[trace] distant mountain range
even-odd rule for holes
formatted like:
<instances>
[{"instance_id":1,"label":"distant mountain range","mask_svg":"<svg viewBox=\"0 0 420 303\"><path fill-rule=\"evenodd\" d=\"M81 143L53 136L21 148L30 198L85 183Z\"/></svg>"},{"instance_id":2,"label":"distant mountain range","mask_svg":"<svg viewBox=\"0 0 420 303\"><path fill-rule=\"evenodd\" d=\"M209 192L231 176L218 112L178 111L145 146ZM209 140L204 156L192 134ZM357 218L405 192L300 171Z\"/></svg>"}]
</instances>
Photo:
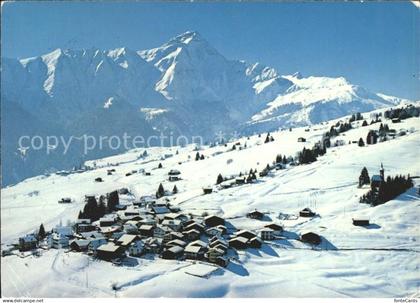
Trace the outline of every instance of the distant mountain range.
<instances>
[{"instance_id":1,"label":"distant mountain range","mask_svg":"<svg viewBox=\"0 0 420 303\"><path fill-rule=\"evenodd\" d=\"M79 146L75 146L64 158L58 149L48 156L42 151L29 150L23 154L17 148L17 141L20 136L33 134L46 135L119 135L124 134L148 136L161 133L187 136L200 135L211 141L217 132L231 133L235 131L243 134L273 130L283 127L305 125L330 120L355 112L363 112L410 101L375 93L349 83L345 78L303 77L299 74L281 76L275 69L256 63L250 64L244 61L227 59L196 32L187 32L176 37L159 47L148 50L137 51L124 48L105 50L92 49L80 50L59 49L41 56L19 60L2 58L2 160L2 183L6 185L49 170L72 167L86 160L119 152L110 150L94 151L84 157Z\"/></svg>"}]
</instances>

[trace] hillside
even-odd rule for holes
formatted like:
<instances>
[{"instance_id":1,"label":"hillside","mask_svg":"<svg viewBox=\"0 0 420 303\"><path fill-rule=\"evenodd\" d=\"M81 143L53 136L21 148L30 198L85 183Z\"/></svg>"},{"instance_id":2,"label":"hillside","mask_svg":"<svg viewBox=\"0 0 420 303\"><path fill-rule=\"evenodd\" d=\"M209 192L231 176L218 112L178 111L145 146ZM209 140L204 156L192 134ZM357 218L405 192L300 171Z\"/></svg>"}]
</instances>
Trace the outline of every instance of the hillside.
<instances>
[{"instance_id":1,"label":"hillside","mask_svg":"<svg viewBox=\"0 0 420 303\"><path fill-rule=\"evenodd\" d=\"M274 142L264 143L266 134L240 138L223 145L199 147L198 151L206 159L195 161L197 150L195 146L147 149L147 156L143 156L144 149L132 150L123 154L86 162L93 170L63 176L57 175L37 176L1 190L2 248L35 229L43 222L48 231L61 222L74 221L83 207L85 194L103 194L125 187L135 196L120 195L121 203L128 204L142 196L154 194L160 183L169 191L176 183L179 193L168 196L172 205L179 206L183 213L200 217L205 213L222 216L232 228L256 231L268 223L282 224L285 230L279 239L265 242L260 249L250 248L238 251L226 268L219 267L206 279L186 272L207 272L209 267L192 265L191 261L165 260L152 256L133 258L131 266L114 266L109 262L94 260L86 254L51 249L42 252L40 257L29 256L25 258L13 255L2 258L2 295L7 296L20 296L24 295L44 297L68 296L123 297L315 297L397 297L418 296L420 277L418 271L419 238L418 228L420 199L418 195L418 179L414 179L415 187L387 203L374 207L359 203L359 197L368 191L368 187L358 188L358 178L364 165L371 175L378 174L382 162L386 175L409 174L414 177L420 176L418 145L420 138L420 123L418 118L410 118L394 124L388 118L382 121L398 131L404 130L406 134L387 141L361 147L351 141L365 140L369 130L378 130L380 122L362 127L362 120L353 122L353 128L332 139L332 146L316 162L271 171L268 176L258 178L257 182L225 189L214 186L219 173L224 176L245 174L252 168L261 171L275 160L277 154L294 157L303 147L311 148L338 120L280 131L272 132ZM315 232L322 237L322 243L315 248L298 240L305 231ZM260 221L244 217L247 213L256 209L265 213L265 221ZM305 207L309 207L319 215L312 218L294 217ZM172 168L181 171L182 181L168 182L168 173ZM372 225L365 227L352 225L352 218L368 217ZM128 172L140 169L150 171L150 176L137 173L127 176ZM57 204L62 197L71 197L75 201L70 204ZM214 192L204 196L202 188L211 185ZM367 120L382 110L364 114ZM111 167L117 171L111 175L106 174ZM305 137L307 142L298 142L299 137ZM93 182L99 176L105 182ZM232 145L237 142L241 143L232 151ZM160 162L164 168L157 169Z\"/></svg>"}]
</instances>

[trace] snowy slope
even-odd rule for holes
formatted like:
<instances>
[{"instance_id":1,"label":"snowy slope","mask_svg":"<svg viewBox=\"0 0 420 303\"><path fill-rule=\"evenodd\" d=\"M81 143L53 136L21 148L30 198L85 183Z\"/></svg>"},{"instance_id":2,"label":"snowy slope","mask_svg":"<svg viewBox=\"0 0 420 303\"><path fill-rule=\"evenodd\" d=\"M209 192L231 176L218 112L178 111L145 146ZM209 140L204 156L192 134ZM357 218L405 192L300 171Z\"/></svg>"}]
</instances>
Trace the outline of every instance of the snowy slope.
<instances>
[{"instance_id":1,"label":"snowy slope","mask_svg":"<svg viewBox=\"0 0 420 303\"><path fill-rule=\"evenodd\" d=\"M52 250L44 253L40 258L28 257L24 259L14 256L2 258L2 295L7 296L29 296L52 297L58 296L135 297L309 297L405 297L418 293L420 276L418 272L420 236L418 230L420 199L415 188L391 201L374 208L358 203L359 197L369 189L356 187L361 167L366 166L370 174L376 174L382 162L386 175L405 174L420 176L419 156L417 148L420 137L420 123L418 118L411 118L391 127L408 130L408 135L363 148L353 144L329 148L326 154L313 163L277 171L255 183L202 195L202 187L214 184L219 173L225 176L249 171L250 167L260 170L273 161L278 153L294 156L304 146L310 147L337 121L312 126L309 132L302 128L271 133L276 141L264 144L265 135L238 139L244 149L231 151L232 142L227 146L203 147L200 151L207 159L194 162L195 151L193 146L148 149L148 157L139 157L144 150L133 150L123 154L88 162L97 166L95 170L67 176L38 176L1 190L2 244L15 241L17 237L38 227L42 221L49 230L61 221L74 220L83 204L83 195L92 193L102 194L121 187L128 187L137 197L154 193L161 182L166 189L172 189L173 183L167 181L167 172L174 168L181 170L183 180L176 183L180 193L170 197L172 203L181 207L183 212L200 215L204 212L223 215L235 228L256 230L267 223L245 218L246 213L256 208L266 213L273 222L285 224L287 238L264 244L260 250L250 249L240 252L236 261L232 261L226 269L220 268L206 280L186 273L193 270L190 262L143 258L135 258L133 267L116 267L107 262L93 261L84 255ZM319 250L313 250L295 239L305 230L317 231L323 238L323 243ZM369 129L377 129L379 124L363 127L359 121L354 123L355 128L338 137L346 142L365 138ZM279 213L295 214L307 205L321 215L312 219L282 220L277 218ZM351 223L352 217L369 216L373 228L354 227ZM138 174L125 176L126 172L141 168L151 171L151 177ZM63 196L75 198L75 203L69 205L56 203ZM109 164L118 164L115 175L107 176L106 171ZM307 143L297 143L297 137L307 137ZM93 182L95 177L103 177L104 183ZM118 292L112 291L112 285L117 285ZM160 162L164 169L156 169ZM164 155L173 155L163 160ZM25 274L30 269L33 275Z\"/></svg>"},{"instance_id":2,"label":"snowy slope","mask_svg":"<svg viewBox=\"0 0 420 303\"><path fill-rule=\"evenodd\" d=\"M36 57L18 60L2 58L2 102L15 103L24 111L47 124L58 125L58 129L65 129L61 134L95 133L98 128L109 129L119 120L117 133L121 133L126 129L133 130L133 125L139 124L138 132L144 134L143 129L151 129L180 136L200 135L211 141L218 132L230 133L237 132L244 134L272 130L293 125L305 125L326 121L360 111L368 111L401 102L398 98L376 94L365 89L351 84L342 78L311 77L305 78L298 74L290 76L281 76L281 72L259 63L250 63L225 57L197 32L189 31L177 36L160 46L147 50L138 51L122 47L111 50L87 49L82 50L60 49ZM37 159L37 165L31 164L24 172L22 161L9 155L3 159L10 166L18 167L12 175L8 170L3 171L3 183L9 184L48 170L57 169L47 157ZM119 104L124 104L126 120L119 117L101 120L99 125L89 123L89 113L96 117L101 116L101 109L109 109ZM64 160L61 168L68 168L77 164L74 159L80 158L80 150L76 150ZM112 154L111 150L104 152L91 153L90 159ZM10 131L5 132L6 139L13 126L2 121L2 128ZM150 112L146 117L140 114L146 111ZM17 135L28 135L23 130ZM150 115L151 108L155 114ZM120 107L116 112L122 112Z\"/></svg>"},{"instance_id":3,"label":"snowy slope","mask_svg":"<svg viewBox=\"0 0 420 303\"><path fill-rule=\"evenodd\" d=\"M301 126L314 124L338 118L347 115L348 113L372 111L372 110L405 103L410 101L404 99L373 93L359 86L349 83L345 78L311 77L304 78L300 75L293 75L289 76L283 76L258 83L254 86L257 94L261 94L272 86L274 81L282 81L284 88L289 81L290 85L283 92L279 94L268 103L266 108L254 115L248 123L251 129L257 127L260 129L265 127L266 130L275 129L280 125L283 127L292 126Z\"/></svg>"}]
</instances>

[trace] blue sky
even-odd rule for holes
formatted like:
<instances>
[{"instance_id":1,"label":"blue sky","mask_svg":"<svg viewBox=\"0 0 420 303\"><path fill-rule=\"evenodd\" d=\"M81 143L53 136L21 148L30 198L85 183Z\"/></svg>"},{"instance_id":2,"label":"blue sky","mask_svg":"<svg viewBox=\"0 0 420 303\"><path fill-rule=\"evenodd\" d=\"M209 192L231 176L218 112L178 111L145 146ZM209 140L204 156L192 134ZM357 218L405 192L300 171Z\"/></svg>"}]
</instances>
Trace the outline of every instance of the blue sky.
<instances>
[{"instance_id":1,"label":"blue sky","mask_svg":"<svg viewBox=\"0 0 420 303\"><path fill-rule=\"evenodd\" d=\"M227 3L111 2L73 2L54 1L50 2L12 2L2 6L2 56L23 58L42 54L57 48L95 48L107 49L124 46L138 50L159 46L172 37L188 30L196 30L227 58L261 62L274 67L283 75L299 71L305 76L313 75L326 76L343 76L352 82L374 91L414 99L420 99L419 76L419 9L409 2L378 3L289 3L285 2L269 3Z\"/></svg>"}]
</instances>

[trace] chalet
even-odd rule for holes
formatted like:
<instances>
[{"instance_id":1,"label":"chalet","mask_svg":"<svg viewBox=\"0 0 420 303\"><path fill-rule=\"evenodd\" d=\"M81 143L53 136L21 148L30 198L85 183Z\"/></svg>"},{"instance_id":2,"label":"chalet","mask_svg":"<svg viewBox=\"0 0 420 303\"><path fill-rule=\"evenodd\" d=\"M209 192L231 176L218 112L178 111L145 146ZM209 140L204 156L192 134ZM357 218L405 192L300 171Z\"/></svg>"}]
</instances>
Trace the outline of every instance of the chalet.
<instances>
[{"instance_id":1,"label":"chalet","mask_svg":"<svg viewBox=\"0 0 420 303\"><path fill-rule=\"evenodd\" d=\"M264 217L264 214L263 213L256 210L255 210L251 212L246 215L247 218L255 219L260 220Z\"/></svg>"},{"instance_id":2,"label":"chalet","mask_svg":"<svg viewBox=\"0 0 420 303\"><path fill-rule=\"evenodd\" d=\"M95 182L103 182L103 179L100 177L96 178L95 177Z\"/></svg>"},{"instance_id":3,"label":"chalet","mask_svg":"<svg viewBox=\"0 0 420 303\"><path fill-rule=\"evenodd\" d=\"M193 241L197 239L199 239L201 232L195 229L191 229L187 231L182 232L184 233L185 239L190 240L188 241Z\"/></svg>"},{"instance_id":4,"label":"chalet","mask_svg":"<svg viewBox=\"0 0 420 303\"><path fill-rule=\"evenodd\" d=\"M213 190L212 187L204 187L203 190L204 194L211 194Z\"/></svg>"},{"instance_id":5,"label":"chalet","mask_svg":"<svg viewBox=\"0 0 420 303\"><path fill-rule=\"evenodd\" d=\"M225 251L222 250L217 248L210 248L206 254L206 256L209 261L210 262L215 263L217 257L222 256L225 254Z\"/></svg>"},{"instance_id":6,"label":"chalet","mask_svg":"<svg viewBox=\"0 0 420 303\"><path fill-rule=\"evenodd\" d=\"M79 240L74 240L71 242L70 243L70 248L74 251L80 252L84 252L87 251L90 243L90 240L89 240L77 239Z\"/></svg>"},{"instance_id":7,"label":"chalet","mask_svg":"<svg viewBox=\"0 0 420 303\"><path fill-rule=\"evenodd\" d=\"M34 249L37 247L37 240L35 236L30 234L23 237L19 238L19 250L22 251L26 251Z\"/></svg>"},{"instance_id":8,"label":"chalet","mask_svg":"<svg viewBox=\"0 0 420 303\"><path fill-rule=\"evenodd\" d=\"M223 232L223 230L217 227L212 227L206 230L206 234L210 236L221 236Z\"/></svg>"},{"instance_id":9,"label":"chalet","mask_svg":"<svg viewBox=\"0 0 420 303\"><path fill-rule=\"evenodd\" d=\"M260 248L262 245L262 241L257 237L255 237L253 238L247 241L249 242L247 243L249 247L254 248Z\"/></svg>"},{"instance_id":10,"label":"chalet","mask_svg":"<svg viewBox=\"0 0 420 303\"><path fill-rule=\"evenodd\" d=\"M202 224L195 222L194 222L190 224L185 226L184 229L184 231L186 231L194 229L198 230L200 233L201 234L204 230L204 226Z\"/></svg>"},{"instance_id":11,"label":"chalet","mask_svg":"<svg viewBox=\"0 0 420 303\"><path fill-rule=\"evenodd\" d=\"M140 235L144 237L149 237L153 236L154 232L153 233L154 226L150 225L146 225L144 224L140 226L139 231Z\"/></svg>"},{"instance_id":12,"label":"chalet","mask_svg":"<svg viewBox=\"0 0 420 303\"><path fill-rule=\"evenodd\" d=\"M127 205L118 204L114 206L114 209L118 211L120 210L124 210L127 209Z\"/></svg>"},{"instance_id":13,"label":"chalet","mask_svg":"<svg viewBox=\"0 0 420 303\"><path fill-rule=\"evenodd\" d=\"M301 241L307 243L309 243L315 245L319 245L321 242L321 237L317 234L312 232L308 232L301 235Z\"/></svg>"},{"instance_id":14,"label":"chalet","mask_svg":"<svg viewBox=\"0 0 420 303\"><path fill-rule=\"evenodd\" d=\"M127 233L132 234L134 234L138 232L138 228L141 224L141 222L139 221L133 220L129 220L125 222L123 226L123 230Z\"/></svg>"},{"instance_id":15,"label":"chalet","mask_svg":"<svg viewBox=\"0 0 420 303\"><path fill-rule=\"evenodd\" d=\"M79 233L93 231L95 230L95 226L91 225L91 220L89 219L78 219L74 225L74 227L73 227L76 233Z\"/></svg>"},{"instance_id":16,"label":"chalet","mask_svg":"<svg viewBox=\"0 0 420 303\"><path fill-rule=\"evenodd\" d=\"M227 257L223 256L220 256L216 258L215 263L220 266L222 267L226 267L229 263L229 259Z\"/></svg>"},{"instance_id":17,"label":"chalet","mask_svg":"<svg viewBox=\"0 0 420 303\"><path fill-rule=\"evenodd\" d=\"M99 238L103 238L103 234L99 232L95 231L90 231L92 232L83 232L79 234L81 238L86 239L92 239Z\"/></svg>"},{"instance_id":18,"label":"chalet","mask_svg":"<svg viewBox=\"0 0 420 303\"><path fill-rule=\"evenodd\" d=\"M315 215L315 213L309 208L305 208L299 212L299 216L302 217L314 217Z\"/></svg>"},{"instance_id":19,"label":"chalet","mask_svg":"<svg viewBox=\"0 0 420 303\"><path fill-rule=\"evenodd\" d=\"M196 260L199 259L203 259L204 257L205 250L204 247L200 246L195 246L191 244L190 244L186 247L185 248L184 253L186 258L188 259L192 259Z\"/></svg>"},{"instance_id":20,"label":"chalet","mask_svg":"<svg viewBox=\"0 0 420 303\"><path fill-rule=\"evenodd\" d=\"M299 137L298 140L298 142L306 142L306 139L303 137Z\"/></svg>"},{"instance_id":21,"label":"chalet","mask_svg":"<svg viewBox=\"0 0 420 303\"><path fill-rule=\"evenodd\" d=\"M161 224L164 226L168 226L169 227L173 230L175 231L179 231L182 227L182 222L179 220L163 220Z\"/></svg>"},{"instance_id":22,"label":"chalet","mask_svg":"<svg viewBox=\"0 0 420 303\"><path fill-rule=\"evenodd\" d=\"M245 230L242 230L235 233L236 238L237 237L242 237L247 239L248 240L252 239L252 238L256 237L256 234L253 233L249 231Z\"/></svg>"},{"instance_id":23,"label":"chalet","mask_svg":"<svg viewBox=\"0 0 420 303\"><path fill-rule=\"evenodd\" d=\"M161 214L165 214L170 213L169 209L165 206L161 207L154 206L154 208L153 206L151 212L156 215Z\"/></svg>"},{"instance_id":24,"label":"chalet","mask_svg":"<svg viewBox=\"0 0 420 303\"><path fill-rule=\"evenodd\" d=\"M218 245L222 245L226 247L228 246L228 244L223 238L219 238L213 239L216 237L214 237L210 240L209 247L211 247L212 248L218 246Z\"/></svg>"},{"instance_id":25,"label":"chalet","mask_svg":"<svg viewBox=\"0 0 420 303\"><path fill-rule=\"evenodd\" d=\"M112 225L114 226L110 226L100 227L100 232L105 236L109 238L115 233L121 231L122 227L123 226L116 225Z\"/></svg>"},{"instance_id":26,"label":"chalet","mask_svg":"<svg viewBox=\"0 0 420 303\"><path fill-rule=\"evenodd\" d=\"M177 239L170 241L166 243L166 247L170 247L175 246L185 247L187 244L187 243L181 240Z\"/></svg>"},{"instance_id":27,"label":"chalet","mask_svg":"<svg viewBox=\"0 0 420 303\"><path fill-rule=\"evenodd\" d=\"M58 249L64 248L68 248L69 246L69 238L66 236L62 234L56 233L52 233L49 237L47 241L48 241L50 247Z\"/></svg>"},{"instance_id":28,"label":"chalet","mask_svg":"<svg viewBox=\"0 0 420 303\"><path fill-rule=\"evenodd\" d=\"M52 232L55 233L59 234L65 236L66 236L70 238L73 237L74 233L73 228L69 226L58 226L54 228L53 227Z\"/></svg>"},{"instance_id":29,"label":"chalet","mask_svg":"<svg viewBox=\"0 0 420 303\"><path fill-rule=\"evenodd\" d=\"M274 231L274 235L277 236L281 234L283 230L283 226L276 224L272 223L267 225L266 225L263 227L270 229Z\"/></svg>"},{"instance_id":30,"label":"chalet","mask_svg":"<svg viewBox=\"0 0 420 303\"><path fill-rule=\"evenodd\" d=\"M226 253L228 250L228 242L226 245L222 244L218 244L211 248L214 248L222 250Z\"/></svg>"},{"instance_id":31,"label":"chalet","mask_svg":"<svg viewBox=\"0 0 420 303\"><path fill-rule=\"evenodd\" d=\"M229 246L234 248L237 249L246 249L247 247L248 239L244 237L236 237L230 240L229 241Z\"/></svg>"},{"instance_id":32,"label":"chalet","mask_svg":"<svg viewBox=\"0 0 420 303\"><path fill-rule=\"evenodd\" d=\"M188 216L184 214L174 213L164 214L164 219L171 220L179 220L183 223L188 221Z\"/></svg>"},{"instance_id":33,"label":"chalet","mask_svg":"<svg viewBox=\"0 0 420 303\"><path fill-rule=\"evenodd\" d=\"M153 236L159 238L164 238L165 234L169 233L173 231L172 229L166 226L164 226L158 225L160 226L156 226L153 232Z\"/></svg>"},{"instance_id":34,"label":"chalet","mask_svg":"<svg viewBox=\"0 0 420 303\"><path fill-rule=\"evenodd\" d=\"M369 226L370 224L369 219L364 218L360 218L354 219L353 217L352 221L353 225L358 226Z\"/></svg>"},{"instance_id":35,"label":"chalet","mask_svg":"<svg viewBox=\"0 0 420 303\"><path fill-rule=\"evenodd\" d=\"M179 246L173 246L163 251L161 257L164 259L177 259L181 257L185 249Z\"/></svg>"},{"instance_id":36,"label":"chalet","mask_svg":"<svg viewBox=\"0 0 420 303\"><path fill-rule=\"evenodd\" d=\"M173 169L171 170L170 170L168 174L169 176L168 180L171 181L177 181L181 180L180 176L181 172L178 170Z\"/></svg>"},{"instance_id":37,"label":"chalet","mask_svg":"<svg viewBox=\"0 0 420 303\"><path fill-rule=\"evenodd\" d=\"M159 253L161 250L162 243L162 239L155 238L149 237L144 241L145 247L145 251L151 253Z\"/></svg>"},{"instance_id":38,"label":"chalet","mask_svg":"<svg viewBox=\"0 0 420 303\"><path fill-rule=\"evenodd\" d=\"M140 238L140 237L136 235L123 234L116 242L116 244L126 248L132 244L134 242L141 239Z\"/></svg>"},{"instance_id":39,"label":"chalet","mask_svg":"<svg viewBox=\"0 0 420 303\"><path fill-rule=\"evenodd\" d=\"M95 226L94 226L90 224L78 224L75 226L76 230L77 233L86 232L94 231L96 229Z\"/></svg>"},{"instance_id":40,"label":"chalet","mask_svg":"<svg viewBox=\"0 0 420 303\"><path fill-rule=\"evenodd\" d=\"M71 198L65 197L67 198L63 198L58 201L58 203L65 203L63 204L71 203L72 202Z\"/></svg>"},{"instance_id":41,"label":"chalet","mask_svg":"<svg viewBox=\"0 0 420 303\"><path fill-rule=\"evenodd\" d=\"M182 173L180 171L175 169L171 169L168 173L169 176L178 176Z\"/></svg>"},{"instance_id":42,"label":"chalet","mask_svg":"<svg viewBox=\"0 0 420 303\"><path fill-rule=\"evenodd\" d=\"M141 255L144 251L144 244L141 240L137 240L133 242L132 242L129 247L128 250L130 256L134 256L136 257Z\"/></svg>"},{"instance_id":43,"label":"chalet","mask_svg":"<svg viewBox=\"0 0 420 303\"><path fill-rule=\"evenodd\" d=\"M88 250L94 252L96 252L97 248L101 246L102 245L107 243L107 240L103 237L99 237L97 238L92 238L89 243L88 246Z\"/></svg>"},{"instance_id":44,"label":"chalet","mask_svg":"<svg viewBox=\"0 0 420 303\"><path fill-rule=\"evenodd\" d=\"M126 188L120 188L119 190L118 188L118 193L124 195L126 195L130 193L128 189Z\"/></svg>"},{"instance_id":45,"label":"chalet","mask_svg":"<svg viewBox=\"0 0 420 303\"><path fill-rule=\"evenodd\" d=\"M192 242L188 245L195 246L199 246L205 248L207 247L207 243L201 240L196 240Z\"/></svg>"},{"instance_id":46,"label":"chalet","mask_svg":"<svg viewBox=\"0 0 420 303\"><path fill-rule=\"evenodd\" d=\"M141 218L141 225L149 225L156 226L157 222L156 223L156 219L151 216L144 216L142 217Z\"/></svg>"},{"instance_id":47,"label":"chalet","mask_svg":"<svg viewBox=\"0 0 420 303\"><path fill-rule=\"evenodd\" d=\"M100 227L104 227L111 226L115 223L115 218L109 217L104 217L100 219L99 223Z\"/></svg>"},{"instance_id":48,"label":"chalet","mask_svg":"<svg viewBox=\"0 0 420 303\"><path fill-rule=\"evenodd\" d=\"M123 257L125 253L125 249L122 247L111 242L102 245L97 248L96 252L96 256L100 259L109 261L113 259Z\"/></svg>"},{"instance_id":49,"label":"chalet","mask_svg":"<svg viewBox=\"0 0 420 303\"><path fill-rule=\"evenodd\" d=\"M260 236L262 240L273 240L275 237L274 232L275 231L269 228L265 228L260 230Z\"/></svg>"},{"instance_id":50,"label":"chalet","mask_svg":"<svg viewBox=\"0 0 420 303\"><path fill-rule=\"evenodd\" d=\"M178 239L179 240L183 240L185 236L180 232L172 232L165 234L164 239L166 241L170 241Z\"/></svg>"},{"instance_id":51,"label":"chalet","mask_svg":"<svg viewBox=\"0 0 420 303\"><path fill-rule=\"evenodd\" d=\"M219 225L223 225L225 224L225 220L223 218L213 215L212 215L204 218L204 222L206 226L210 227L214 227Z\"/></svg>"}]
</instances>

